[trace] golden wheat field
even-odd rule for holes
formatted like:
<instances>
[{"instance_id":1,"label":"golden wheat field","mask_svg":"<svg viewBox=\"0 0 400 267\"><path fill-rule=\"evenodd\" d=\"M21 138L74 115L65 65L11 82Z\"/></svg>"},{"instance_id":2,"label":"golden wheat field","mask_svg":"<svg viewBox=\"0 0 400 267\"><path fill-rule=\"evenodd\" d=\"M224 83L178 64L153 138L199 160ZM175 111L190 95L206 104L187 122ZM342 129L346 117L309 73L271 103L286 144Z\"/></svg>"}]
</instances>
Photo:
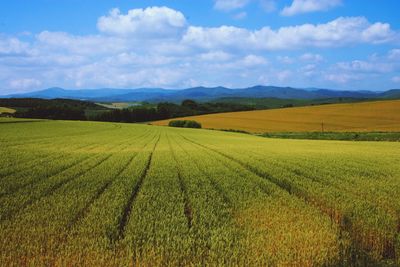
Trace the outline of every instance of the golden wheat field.
<instances>
[{"instance_id":1,"label":"golden wheat field","mask_svg":"<svg viewBox=\"0 0 400 267\"><path fill-rule=\"evenodd\" d=\"M382 101L342 104L338 104L315 106L292 108L225 113L206 115L187 117L187 119L195 120L201 123L203 128L243 130L256 133L267 132L300 132L323 131L330 131L345 132L349 131L356 132L383 131L400 131L400 100L394 100L392 101ZM152 123L156 125L167 125L170 120L165 120Z\"/></svg>"}]
</instances>

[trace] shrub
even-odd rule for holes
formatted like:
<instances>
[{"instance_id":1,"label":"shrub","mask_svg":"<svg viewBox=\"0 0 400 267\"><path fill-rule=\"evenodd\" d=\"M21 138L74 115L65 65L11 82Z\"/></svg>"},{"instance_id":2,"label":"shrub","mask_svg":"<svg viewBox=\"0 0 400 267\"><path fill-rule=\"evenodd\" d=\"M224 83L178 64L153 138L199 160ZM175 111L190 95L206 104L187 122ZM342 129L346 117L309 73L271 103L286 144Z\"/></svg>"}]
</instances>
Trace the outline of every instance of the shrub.
<instances>
[{"instance_id":1,"label":"shrub","mask_svg":"<svg viewBox=\"0 0 400 267\"><path fill-rule=\"evenodd\" d=\"M172 127L190 128L202 128L202 125L198 122L190 120L173 120L169 122L169 126Z\"/></svg>"}]
</instances>

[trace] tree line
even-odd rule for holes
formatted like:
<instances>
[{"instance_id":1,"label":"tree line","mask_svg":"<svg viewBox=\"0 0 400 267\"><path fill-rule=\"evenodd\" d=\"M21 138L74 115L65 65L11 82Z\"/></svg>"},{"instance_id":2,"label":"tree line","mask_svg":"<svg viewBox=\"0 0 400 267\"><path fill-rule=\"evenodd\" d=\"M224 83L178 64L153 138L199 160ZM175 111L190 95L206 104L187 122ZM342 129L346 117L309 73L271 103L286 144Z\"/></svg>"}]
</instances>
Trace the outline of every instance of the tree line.
<instances>
[{"instance_id":1,"label":"tree line","mask_svg":"<svg viewBox=\"0 0 400 267\"><path fill-rule=\"evenodd\" d=\"M253 107L228 103L198 103L192 100L184 100L180 105L167 102L158 103L156 107L152 108L142 108L138 107L119 110L113 110L109 112L100 113L96 117L92 118L97 121L124 122L143 122L167 119L181 117L198 115L216 113L238 111L253 110Z\"/></svg>"},{"instance_id":2,"label":"tree line","mask_svg":"<svg viewBox=\"0 0 400 267\"><path fill-rule=\"evenodd\" d=\"M15 117L62 120L86 120L130 123L151 121L168 119L180 117L206 114L226 112L254 110L254 107L241 104L231 103L201 103L191 100L185 100L178 104L167 102L163 102L153 106L137 106L121 109L109 109L91 102L85 101L62 99L47 100L43 99L0 99L0 106L16 108L17 112L14 115Z\"/></svg>"}]
</instances>

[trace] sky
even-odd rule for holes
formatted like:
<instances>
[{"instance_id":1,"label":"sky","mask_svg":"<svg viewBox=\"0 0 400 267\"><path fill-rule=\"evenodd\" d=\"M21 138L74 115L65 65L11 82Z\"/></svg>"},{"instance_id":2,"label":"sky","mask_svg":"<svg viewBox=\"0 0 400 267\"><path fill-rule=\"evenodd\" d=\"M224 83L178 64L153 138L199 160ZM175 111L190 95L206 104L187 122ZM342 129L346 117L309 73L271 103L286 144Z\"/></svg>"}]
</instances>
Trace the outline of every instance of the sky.
<instances>
[{"instance_id":1,"label":"sky","mask_svg":"<svg viewBox=\"0 0 400 267\"><path fill-rule=\"evenodd\" d=\"M166 88L175 89L199 86L241 88L258 85L290 86L300 88L326 88L342 90L371 90L380 91L400 87L400 1L396 0L189 0L5 0L0 2L0 95L33 91L51 87L60 87L68 89L123 88Z\"/></svg>"}]
</instances>

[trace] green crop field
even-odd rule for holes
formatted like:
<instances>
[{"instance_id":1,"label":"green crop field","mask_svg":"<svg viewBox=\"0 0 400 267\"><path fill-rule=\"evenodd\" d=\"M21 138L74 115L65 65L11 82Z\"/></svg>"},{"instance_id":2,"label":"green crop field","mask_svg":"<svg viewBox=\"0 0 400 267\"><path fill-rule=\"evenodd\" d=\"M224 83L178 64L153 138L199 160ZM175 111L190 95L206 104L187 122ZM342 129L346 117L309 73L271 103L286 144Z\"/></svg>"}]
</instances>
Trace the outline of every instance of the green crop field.
<instances>
[{"instance_id":1,"label":"green crop field","mask_svg":"<svg viewBox=\"0 0 400 267\"><path fill-rule=\"evenodd\" d=\"M377 266L382 265L397 266L400 262L400 142L356 142L271 139L236 133L127 124L7 119L0 122L0 266L233 266Z\"/></svg>"}]
</instances>

